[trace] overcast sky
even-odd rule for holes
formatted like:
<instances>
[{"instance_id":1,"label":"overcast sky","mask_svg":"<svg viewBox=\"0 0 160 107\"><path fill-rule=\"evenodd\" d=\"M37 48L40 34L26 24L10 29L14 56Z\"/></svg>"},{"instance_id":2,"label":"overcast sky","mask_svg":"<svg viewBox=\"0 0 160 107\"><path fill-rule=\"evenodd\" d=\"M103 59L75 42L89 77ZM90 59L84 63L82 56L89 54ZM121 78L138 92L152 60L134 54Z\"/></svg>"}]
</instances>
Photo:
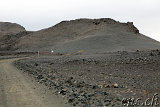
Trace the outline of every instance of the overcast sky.
<instances>
[{"instance_id":1,"label":"overcast sky","mask_svg":"<svg viewBox=\"0 0 160 107\"><path fill-rule=\"evenodd\" d=\"M160 41L160 0L0 0L0 21L6 22L7 21L16 23L20 24L26 28L26 30L30 30L33 31L43 29L54 25L64 20L68 20L80 18L112 18L116 20L121 22L125 22L129 21L134 22L134 24L140 31L142 33L159 41Z\"/></svg>"}]
</instances>

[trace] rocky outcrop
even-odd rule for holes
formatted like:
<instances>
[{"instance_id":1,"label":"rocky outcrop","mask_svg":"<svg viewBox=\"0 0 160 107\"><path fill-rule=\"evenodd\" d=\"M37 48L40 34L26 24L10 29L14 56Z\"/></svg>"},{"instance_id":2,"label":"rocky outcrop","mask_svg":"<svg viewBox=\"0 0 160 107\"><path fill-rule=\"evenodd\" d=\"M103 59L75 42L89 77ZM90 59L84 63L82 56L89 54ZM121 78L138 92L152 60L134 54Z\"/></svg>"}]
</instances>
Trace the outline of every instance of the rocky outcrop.
<instances>
[{"instance_id":1,"label":"rocky outcrop","mask_svg":"<svg viewBox=\"0 0 160 107\"><path fill-rule=\"evenodd\" d=\"M131 31L137 34L139 33L139 30L134 26L133 22L127 22L127 25L130 30Z\"/></svg>"}]
</instances>

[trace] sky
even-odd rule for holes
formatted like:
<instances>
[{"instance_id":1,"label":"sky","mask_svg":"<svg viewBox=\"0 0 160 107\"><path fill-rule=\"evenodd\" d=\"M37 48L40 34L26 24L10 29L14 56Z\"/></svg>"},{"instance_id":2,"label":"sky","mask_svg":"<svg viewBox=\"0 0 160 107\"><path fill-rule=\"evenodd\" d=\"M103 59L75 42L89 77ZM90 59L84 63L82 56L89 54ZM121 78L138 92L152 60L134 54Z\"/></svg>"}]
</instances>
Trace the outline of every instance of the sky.
<instances>
[{"instance_id":1,"label":"sky","mask_svg":"<svg viewBox=\"0 0 160 107\"><path fill-rule=\"evenodd\" d=\"M133 22L136 27L140 30L140 33L144 34L158 41L160 41L160 0L0 0L0 21L17 23L25 27L27 29L25 30L34 31L50 27L64 20L71 20L79 18L93 18L91 19L100 18L111 18L121 22L129 22L127 21Z\"/></svg>"}]
</instances>

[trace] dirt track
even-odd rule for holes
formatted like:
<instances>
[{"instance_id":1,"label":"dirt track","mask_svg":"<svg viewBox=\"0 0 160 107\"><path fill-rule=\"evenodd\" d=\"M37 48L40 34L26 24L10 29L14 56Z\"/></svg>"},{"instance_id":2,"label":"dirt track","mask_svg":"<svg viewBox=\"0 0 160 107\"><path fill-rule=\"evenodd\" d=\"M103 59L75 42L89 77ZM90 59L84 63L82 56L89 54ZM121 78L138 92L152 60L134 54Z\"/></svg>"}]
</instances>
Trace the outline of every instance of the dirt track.
<instances>
[{"instance_id":1,"label":"dirt track","mask_svg":"<svg viewBox=\"0 0 160 107\"><path fill-rule=\"evenodd\" d=\"M1 60L0 63L0 107L61 107L65 106L65 107L69 106L63 103L62 99L57 96L52 95L45 87L41 86L40 85L35 83L30 77L25 76L16 68L11 64L18 59L10 59L6 60Z\"/></svg>"}]
</instances>

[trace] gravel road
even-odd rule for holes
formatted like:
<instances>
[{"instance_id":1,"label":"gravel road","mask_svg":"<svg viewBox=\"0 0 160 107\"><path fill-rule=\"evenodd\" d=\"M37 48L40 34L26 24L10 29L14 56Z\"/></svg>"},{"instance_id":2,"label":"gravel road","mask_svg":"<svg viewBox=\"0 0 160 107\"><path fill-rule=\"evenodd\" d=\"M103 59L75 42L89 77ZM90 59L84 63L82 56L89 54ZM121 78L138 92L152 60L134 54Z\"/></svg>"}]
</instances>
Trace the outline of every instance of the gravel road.
<instances>
[{"instance_id":1,"label":"gravel road","mask_svg":"<svg viewBox=\"0 0 160 107\"><path fill-rule=\"evenodd\" d=\"M0 63L0 107L72 107L64 103L63 99L58 96L51 94L46 88L41 85L36 83L29 77L23 74L22 73L22 72L12 65L13 62L19 59L14 58L14 59L1 60Z\"/></svg>"}]
</instances>

